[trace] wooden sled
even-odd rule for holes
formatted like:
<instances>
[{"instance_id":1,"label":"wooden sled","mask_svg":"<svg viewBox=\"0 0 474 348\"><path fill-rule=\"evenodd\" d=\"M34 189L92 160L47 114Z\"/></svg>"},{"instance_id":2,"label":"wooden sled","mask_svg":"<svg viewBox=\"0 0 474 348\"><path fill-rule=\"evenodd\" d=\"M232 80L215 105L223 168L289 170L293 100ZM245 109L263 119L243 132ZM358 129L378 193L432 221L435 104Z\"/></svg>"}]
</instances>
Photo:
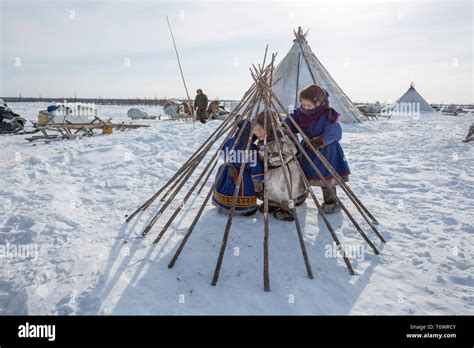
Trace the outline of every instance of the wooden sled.
<instances>
[{"instance_id":1,"label":"wooden sled","mask_svg":"<svg viewBox=\"0 0 474 348\"><path fill-rule=\"evenodd\" d=\"M102 130L102 134L111 134L113 129L122 131L126 129L134 129L144 127L150 127L149 125L131 124L126 124L123 122L119 124L114 124L109 121L105 122L96 116L90 123L56 123L42 124L34 123L35 126L43 135L30 137L31 138L24 138L29 141L42 140L46 140L46 142L50 142L51 140L68 139L78 139L87 136L94 136L94 130Z\"/></svg>"},{"instance_id":2,"label":"wooden sled","mask_svg":"<svg viewBox=\"0 0 474 348\"><path fill-rule=\"evenodd\" d=\"M191 121L195 122L196 120L193 116L185 114L178 114L174 115L169 115L169 119L167 120L176 121Z\"/></svg>"}]
</instances>

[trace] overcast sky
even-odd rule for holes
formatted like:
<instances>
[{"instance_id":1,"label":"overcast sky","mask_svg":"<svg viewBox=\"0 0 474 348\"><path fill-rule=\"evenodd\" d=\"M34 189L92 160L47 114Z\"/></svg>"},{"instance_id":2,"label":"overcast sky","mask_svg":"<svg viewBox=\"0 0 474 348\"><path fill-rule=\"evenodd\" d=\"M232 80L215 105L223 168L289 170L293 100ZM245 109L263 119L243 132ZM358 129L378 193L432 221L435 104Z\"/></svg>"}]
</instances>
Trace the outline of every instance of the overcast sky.
<instances>
[{"instance_id":1,"label":"overcast sky","mask_svg":"<svg viewBox=\"0 0 474 348\"><path fill-rule=\"evenodd\" d=\"M338 83L353 101L396 100L414 82L420 93L430 102L474 103L473 79L473 1L340 1L308 2L243 1L233 2L204 1L170 2L154 0L118 1L42 1L0 0L0 96L16 96L71 97L75 94L79 97L184 97L185 93L166 21L168 15L175 36L186 80L192 99L198 87L211 97L239 99L252 82L248 69L251 63L260 63L267 43L271 52L278 52L278 63L292 46L293 28L300 26L309 30L308 42L313 51Z\"/></svg>"}]
</instances>

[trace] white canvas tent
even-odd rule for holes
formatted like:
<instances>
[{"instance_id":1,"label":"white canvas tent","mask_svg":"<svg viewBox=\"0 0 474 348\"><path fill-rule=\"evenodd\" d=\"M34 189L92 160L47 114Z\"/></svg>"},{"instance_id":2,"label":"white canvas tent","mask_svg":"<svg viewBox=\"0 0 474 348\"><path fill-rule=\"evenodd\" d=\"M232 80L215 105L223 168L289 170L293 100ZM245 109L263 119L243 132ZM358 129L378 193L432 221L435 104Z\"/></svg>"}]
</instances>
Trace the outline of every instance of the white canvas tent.
<instances>
[{"instance_id":1,"label":"white canvas tent","mask_svg":"<svg viewBox=\"0 0 474 348\"><path fill-rule=\"evenodd\" d=\"M294 32L295 36L291 49L277 66L273 75L273 82L272 89L285 106L289 106L298 107L298 91L310 84L317 84L326 90L329 94L330 105L341 114L341 121L344 123L362 122L365 118L359 110L342 90L318 59L309 46L306 39L308 32L304 33L300 27L297 32Z\"/></svg>"},{"instance_id":2,"label":"white canvas tent","mask_svg":"<svg viewBox=\"0 0 474 348\"><path fill-rule=\"evenodd\" d=\"M413 81L408 90L396 101L395 105L405 104L412 105L416 105L417 110L421 113L425 113L436 112L431 106L417 91L414 87Z\"/></svg>"}]
</instances>

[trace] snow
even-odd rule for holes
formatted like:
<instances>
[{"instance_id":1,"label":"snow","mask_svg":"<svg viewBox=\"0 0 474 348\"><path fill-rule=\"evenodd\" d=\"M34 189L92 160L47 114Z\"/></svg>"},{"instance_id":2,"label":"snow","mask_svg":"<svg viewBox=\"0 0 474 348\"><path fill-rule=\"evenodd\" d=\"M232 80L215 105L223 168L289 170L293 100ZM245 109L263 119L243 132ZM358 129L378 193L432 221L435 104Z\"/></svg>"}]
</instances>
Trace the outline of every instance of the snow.
<instances>
[{"instance_id":1,"label":"snow","mask_svg":"<svg viewBox=\"0 0 474 348\"><path fill-rule=\"evenodd\" d=\"M151 244L174 209L170 207L145 239L140 237L142 228L160 206L160 201L126 225L125 218L166 182L221 121L204 124L153 120L134 121L151 127L77 140L29 143L21 136L2 136L0 160L0 246L32 246L34 257L0 253L0 314L389 314L472 314L474 306L473 246L474 168L473 144L461 142L474 118L471 114L458 117L432 114L414 118L406 117L344 126L343 146L353 174L349 183L352 189L380 222L379 229L388 242L382 245L349 202L347 206L382 253L378 256L373 254L345 215L335 214L329 218L349 255L357 275L350 276L342 260L331 252L332 240L312 201L298 208L314 279L307 278L294 224L270 219L270 293L264 292L262 283L263 217L260 213L252 217L235 217L217 286L210 285L227 218L209 203L174 269L167 266L207 192L192 198L157 246ZM98 106L99 117L129 122L126 113L130 106ZM12 103L13 110L32 120L45 104ZM160 114L160 108L143 107L149 114ZM349 201L339 189L341 200Z\"/></svg>"}]
</instances>

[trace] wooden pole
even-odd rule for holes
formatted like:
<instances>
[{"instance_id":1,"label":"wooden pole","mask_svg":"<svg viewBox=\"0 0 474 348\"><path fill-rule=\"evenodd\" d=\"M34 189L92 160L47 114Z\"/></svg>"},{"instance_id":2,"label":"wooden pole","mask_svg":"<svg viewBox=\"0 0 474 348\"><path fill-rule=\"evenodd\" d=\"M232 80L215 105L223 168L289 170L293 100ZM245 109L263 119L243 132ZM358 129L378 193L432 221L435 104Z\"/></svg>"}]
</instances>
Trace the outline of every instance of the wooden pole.
<instances>
[{"instance_id":1,"label":"wooden pole","mask_svg":"<svg viewBox=\"0 0 474 348\"><path fill-rule=\"evenodd\" d=\"M186 90L186 92L188 100L189 101L191 100L189 95L188 91L184 77L180 61L178 52L175 41L173 33L168 19L168 16L166 16L167 21L168 25L171 35L175 51L179 67L185 90Z\"/></svg>"},{"instance_id":2,"label":"wooden pole","mask_svg":"<svg viewBox=\"0 0 474 348\"><path fill-rule=\"evenodd\" d=\"M203 151L202 157L193 164L191 169L182 180L179 186L175 190L169 199L165 203L162 208L158 211L150 222L145 228L142 233L142 236L146 236L149 232L160 216L164 211L171 203L188 179L192 174L199 164L199 162L203 159L211 147L209 147ZM182 208L182 206L179 206L174 213L160 233L158 237L154 240L154 244L158 243L174 219ZM237 126L237 122L235 122L232 129L215 152L215 153L211 159L208 163L207 167L216 159L218 155L220 150L227 140L232 134ZM183 200L184 205L185 204L199 183L206 172L205 168L194 184L188 192ZM237 138L237 142L240 137L242 130ZM254 95L253 98L255 100L256 95Z\"/></svg>"},{"instance_id":3,"label":"wooden pole","mask_svg":"<svg viewBox=\"0 0 474 348\"><path fill-rule=\"evenodd\" d=\"M286 111L278 98L268 86L265 86L276 102L282 107L288 118L301 135L310 149L314 153L340 185L343 190L353 203L356 208L372 229L378 238L385 244L385 240L367 214L368 210L360 201L327 160L311 143L309 138L303 131L290 114ZM324 183L332 193L334 190L311 160L310 164ZM360 228L356 222L351 220L352 219L344 205L340 200L336 194L335 197L336 199L353 223L356 228ZM368 243L374 250L378 254L375 247L366 239ZM306 151L304 151L303 155L307 155ZM366 238L362 231L362 237Z\"/></svg>"},{"instance_id":4,"label":"wooden pole","mask_svg":"<svg viewBox=\"0 0 474 348\"><path fill-rule=\"evenodd\" d=\"M241 164L232 200L232 204L225 229L215 269L211 285L215 286L218 280L223 259L227 244L228 237L230 232L236 207L237 198L242 182L243 176L243 172L247 163L247 159L245 157L244 160ZM250 132L249 138L246 145L245 152L248 153L254 132L253 126ZM254 104L251 111L250 110L246 119L250 121L253 110ZM257 104L261 97L261 93L259 98L257 98L256 102Z\"/></svg>"},{"instance_id":5,"label":"wooden pole","mask_svg":"<svg viewBox=\"0 0 474 348\"><path fill-rule=\"evenodd\" d=\"M228 130L222 131L228 122L232 119L248 100L255 89L255 85L252 85L244 97L239 103L235 109L229 114L223 122L201 145L186 161L174 175L170 178L166 184L162 187L152 196L144 203L131 214L127 216L126 223L130 222L139 212L144 211L157 199L164 190L186 170L188 166L192 164L195 159L200 155L202 151L209 151L205 148L211 143L215 143L220 136Z\"/></svg>"},{"instance_id":6,"label":"wooden pole","mask_svg":"<svg viewBox=\"0 0 474 348\"><path fill-rule=\"evenodd\" d=\"M272 128L273 136L278 145L277 144L279 158L281 162L284 179L286 188L287 188L291 211L293 215L298 238L300 245L304 261L308 276L311 279L313 279L313 275L312 270L307 253L305 245L301 227L297 213L296 209L293 203L295 198L292 195L292 189L289 177L288 170L288 164L285 163L282 152L282 145L278 136L275 125L277 118L272 116L272 111L270 108L270 96L267 90L265 90L264 97L263 99L265 103L265 113L266 115L265 120L265 124L268 122L266 118L270 116L270 123ZM266 84L266 81L262 78L260 78L260 84ZM294 160L297 160L294 155Z\"/></svg>"},{"instance_id":7,"label":"wooden pole","mask_svg":"<svg viewBox=\"0 0 474 348\"><path fill-rule=\"evenodd\" d=\"M301 53L300 51L298 57L297 74L296 82L295 95L295 99L294 108L297 108L298 102L298 96L299 90L298 92L299 86L299 81L300 67L301 57ZM308 67L309 69L309 66ZM271 84L270 85L271 87Z\"/></svg>"},{"instance_id":8,"label":"wooden pole","mask_svg":"<svg viewBox=\"0 0 474 348\"><path fill-rule=\"evenodd\" d=\"M176 252L168 266L168 268L172 268L175 264L185 246L195 227L207 203L211 197L213 190L214 192L215 182L211 188L210 188L206 197L202 203L200 208L193 221L191 225L188 229ZM255 104L256 99L254 98L247 106L246 110L242 114L242 118L246 114L250 107ZM215 183L219 181L224 166L221 166L216 177ZM250 114L253 112L249 110ZM235 148L232 146L232 150ZM234 146L236 143L234 141ZM237 121L234 123L237 124Z\"/></svg>"},{"instance_id":9,"label":"wooden pole","mask_svg":"<svg viewBox=\"0 0 474 348\"><path fill-rule=\"evenodd\" d=\"M379 254L379 251L363 231L357 222L350 213L342 202L336 194L336 199L339 204L359 233L368 244L373 250L375 254ZM265 87L273 97L273 98L278 104L284 110L294 126L296 127L310 147L314 151L316 151L309 141L309 139L296 122L293 118L286 110L274 93L266 85ZM297 143L299 149L308 161L311 166L316 172L326 186L332 189L328 182L321 173L320 171L312 161L306 151L302 148L301 144ZM284 126L290 131L289 125L284 122ZM276 109L272 101L270 102L275 110ZM355 207L361 212L359 206ZM362 214L364 217L366 215ZM348 197L351 198L351 196Z\"/></svg>"},{"instance_id":10,"label":"wooden pole","mask_svg":"<svg viewBox=\"0 0 474 348\"><path fill-rule=\"evenodd\" d=\"M306 190L308 190L314 201L318 210L324 221L335 243L348 270L351 275L356 275L349 260L346 255L341 243L327 217L325 212L323 211L322 207L313 191L309 182L299 162L297 162L297 166L302 177ZM292 140L295 144L299 144L299 140L292 132L288 132ZM282 126L279 124L277 124L279 131L284 134ZM280 115L278 115L280 122L284 122ZM284 137L288 139L286 134Z\"/></svg>"}]
</instances>

